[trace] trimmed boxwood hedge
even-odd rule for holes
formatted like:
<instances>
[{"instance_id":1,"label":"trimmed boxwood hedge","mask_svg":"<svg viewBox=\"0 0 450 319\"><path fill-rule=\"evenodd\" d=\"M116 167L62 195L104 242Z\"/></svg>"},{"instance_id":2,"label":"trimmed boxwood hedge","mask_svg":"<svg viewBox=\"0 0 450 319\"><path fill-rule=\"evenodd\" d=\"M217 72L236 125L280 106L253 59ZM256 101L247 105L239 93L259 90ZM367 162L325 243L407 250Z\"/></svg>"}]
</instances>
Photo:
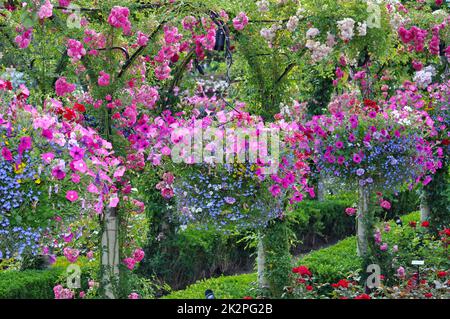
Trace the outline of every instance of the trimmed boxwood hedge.
<instances>
[{"instance_id":1,"label":"trimmed boxwood hedge","mask_svg":"<svg viewBox=\"0 0 450 319\"><path fill-rule=\"evenodd\" d=\"M306 252L323 245L346 237L355 233L355 219L345 215L345 209L353 205L353 201L348 199L343 200L328 200L323 202L308 200L299 203L295 211L289 214L291 220L290 227L300 242L298 246L294 248L294 252Z\"/></svg>"},{"instance_id":2,"label":"trimmed boxwood hedge","mask_svg":"<svg viewBox=\"0 0 450 319\"><path fill-rule=\"evenodd\" d=\"M241 299L245 296L250 296L254 297L250 291L252 283L256 282L256 274L246 274L231 276L223 276L199 281L194 284L189 286L184 290L176 291L162 298L163 299L205 299L205 290L210 289L214 292L216 299L232 299L237 298Z\"/></svg>"},{"instance_id":3,"label":"trimmed boxwood hedge","mask_svg":"<svg viewBox=\"0 0 450 319\"><path fill-rule=\"evenodd\" d=\"M7 271L0 272L0 299L53 299L54 297L52 288L53 288L58 279L61 274L61 268L54 268L56 269L44 270Z\"/></svg>"},{"instance_id":4,"label":"trimmed boxwood hedge","mask_svg":"<svg viewBox=\"0 0 450 319\"><path fill-rule=\"evenodd\" d=\"M65 270L70 263L63 257L59 257L54 265L50 269L44 270L32 270L16 271L14 270L0 271L0 299L54 299L53 288L63 275ZM90 267L95 267L95 263L88 262L86 258L80 257L76 263L81 267L82 274L87 274ZM86 282L87 278L82 275L82 283Z\"/></svg>"}]
</instances>

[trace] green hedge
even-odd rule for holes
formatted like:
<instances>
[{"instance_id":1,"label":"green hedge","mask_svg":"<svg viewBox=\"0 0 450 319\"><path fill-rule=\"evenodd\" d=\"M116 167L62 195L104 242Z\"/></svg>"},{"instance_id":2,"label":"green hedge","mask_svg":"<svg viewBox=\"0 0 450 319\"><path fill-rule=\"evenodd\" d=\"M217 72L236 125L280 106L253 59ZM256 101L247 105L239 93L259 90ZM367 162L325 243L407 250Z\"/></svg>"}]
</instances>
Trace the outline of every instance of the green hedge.
<instances>
[{"instance_id":1,"label":"green hedge","mask_svg":"<svg viewBox=\"0 0 450 319\"><path fill-rule=\"evenodd\" d=\"M256 274L241 274L243 275L229 276L223 276L216 278L198 281L197 283L189 286L184 290L174 292L162 298L165 299L205 299L205 290L210 289L214 292L216 299L240 299L246 296L252 296L251 289L252 282L256 282Z\"/></svg>"},{"instance_id":2,"label":"green hedge","mask_svg":"<svg viewBox=\"0 0 450 319\"><path fill-rule=\"evenodd\" d=\"M318 282L335 282L345 277L348 273L359 269L362 261L356 254L356 238L353 236L343 240L332 246L313 252L298 260L296 264L306 265L311 270Z\"/></svg>"},{"instance_id":3,"label":"green hedge","mask_svg":"<svg viewBox=\"0 0 450 319\"><path fill-rule=\"evenodd\" d=\"M14 271L6 271L0 272L0 299L53 299L54 297L52 288L53 288L58 279L61 274L61 269L52 269L50 270L36 270Z\"/></svg>"},{"instance_id":4,"label":"green hedge","mask_svg":"<svg viewBox=\"0 0 450 319\"><path fill-rule=\"evenodd\" d=\"M240 235L227 235L211 227L207 229L199 229L194 225L190 225L187 229L172 235L165 240L159 242L155 242L146 249L146 257L140 266L138 271L141 276L149 277L155 275L162 281L168 284L174 289L181 289L201 278L205 278L217 276L223 274L232 274L247 270L253 269L253 262L250 251L245 250L245 243L236 243L243 237Z\"/></svg>"},{"instance_id":5,"label":"green hedge","mask_svg":"<svg viewBox=\"0 0 450 319\"><path fill-rule=\"evenodd\" d=\"M16 271L14 270L0 271L0 299L54 299L53 288L58 282L64 274L65 270L70 263L66 259L65 257L58 257L56 262L49 270L30 270ZM94 263L88 262L86 258L80 257L76 263L81 267L82 275L82 282L86 287L87 283L87 278L86 276L89 272L89 268L96 267Z\"/></svg>"},{"instance_id":6,"label":"green hedge","mask_svg":"<svg viewBox=\"0 0 450 319\"><path fill-rule=\"evenodd\" d=\"M335 199L321 202L308 200L299 203L295 210L290 215L292 222L290 226L300 243L296 249L298 251L308 251L318 246L344 238L354 233L355 229L355 219L345 215L345 209L353 205L353 201L348 199L345 200Z\"/></svg>"},{"instance_id":7,"label":"green hedge","mask_svg":"<svg viewBox=\"0 0 450 319\"><path fill-rule=\"evenodd\" d=\"M353 236L340 241L329 247L314 251L295 261L295 265L306 265L312 272L318 282L336 282L340 279L345 278L350 272L354 272L360 269L361 265L361 260L356 254L356 238ZM200 281L184 290L174 292L164 297L170 299L198 298L200 299L204 298L204 291L212 288L217 298L242 298L247 295L252 295L251 290L252 283L256 282L256 273L243 275L233 276L226 276ZM411 221L416 221L420 220L420 212L415 212L402 217L403 224L406 225ZM398 234L393 232L384 235L386 239L393 240ZM395 222L390 222L391 227L396 227Z\"/></svg>"}]
</instances>

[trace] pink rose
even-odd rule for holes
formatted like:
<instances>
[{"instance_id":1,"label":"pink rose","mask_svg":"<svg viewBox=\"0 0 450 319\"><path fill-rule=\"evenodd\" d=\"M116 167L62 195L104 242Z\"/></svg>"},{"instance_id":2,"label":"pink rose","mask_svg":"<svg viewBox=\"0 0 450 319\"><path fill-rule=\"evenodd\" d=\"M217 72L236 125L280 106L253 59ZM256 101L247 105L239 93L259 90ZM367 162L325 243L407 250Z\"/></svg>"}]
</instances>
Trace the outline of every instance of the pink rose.
<instances>
[{"instance_id":1,"label":"pink rose","mask_svg":"<svg viewBox=\"0 0 450 319\"><path fill-rule=\"evenodd\" d=\"M386 200L382 200L380 204L381 207L387 210L389 210L391 208L391 204L390 202Z\"/></svg>"},{"instance_id":2,"label":"pink rose","mask_svg":"<svg viewBox=\"0 0 450 319\"><path fill-rule=\"evenodd\" d=\"M71 191L67 191L66 195L66 199L67 199L72 202L76 201L78 198L78 193L76 191L70 190Z\"/></svg>"},{"instance_id":3,"label":"pink rose","mask_svg":"<svg viewBox=\"0 0 450 319\"><path fill-rule=\"evenodd\" d=\"M133 256L136 262L140 262L144 258L145 254L143 250L141 249L136 249L134 252Z\"/></svg>"},{"instance_id":4,"label":"pink rose","mask_svg":"<svg viewBox=\"0 0 450 319\"><path fill-rule=\"evenodd\" d=\"M109 86L110 84L110 76L109 74L104 72L105 71L100 71L99 75L100 75L98 79L98 85L101 86Z\"/></svg>"},{"instance_id":5,"label":"pink rose","mask_svg":"<svg viewBox=\"0 0 450 319\"><path fill-rule=\"evenodd\" d=\"M232 21L233 21L233 25L235 29L239 31L243 30L248 23L249 23L249 19L248 18L244 12L240 12Z\"/></svg>"}]
</instances>

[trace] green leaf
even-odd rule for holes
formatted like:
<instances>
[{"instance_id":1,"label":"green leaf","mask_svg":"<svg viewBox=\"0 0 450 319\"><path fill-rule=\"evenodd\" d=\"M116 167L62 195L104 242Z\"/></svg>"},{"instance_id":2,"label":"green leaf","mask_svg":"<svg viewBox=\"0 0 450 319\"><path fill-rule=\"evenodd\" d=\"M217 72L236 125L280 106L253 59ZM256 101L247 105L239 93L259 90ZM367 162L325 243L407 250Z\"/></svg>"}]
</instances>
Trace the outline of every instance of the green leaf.
<instances>
[{"instance_id":1,"label":"green leaf","mask_svg":"<svg viewBox=\"0 0 450 319\"><path fill-rule=\"evenodd\" d=\"M37 16L35 13L24 12L21 16L21 22L24 27L28 29L28 28L32 28L36 23L38 21L38 17Z\"/></svg>"}]
</instances>

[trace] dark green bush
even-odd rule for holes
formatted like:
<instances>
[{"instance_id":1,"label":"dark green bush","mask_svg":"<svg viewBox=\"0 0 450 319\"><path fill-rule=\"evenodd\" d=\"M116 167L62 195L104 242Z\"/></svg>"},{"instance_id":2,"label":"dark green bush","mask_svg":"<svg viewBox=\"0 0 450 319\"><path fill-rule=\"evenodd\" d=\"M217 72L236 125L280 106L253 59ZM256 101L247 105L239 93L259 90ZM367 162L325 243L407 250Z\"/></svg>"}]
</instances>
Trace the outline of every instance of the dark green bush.
<instances>
[{"instance_id":1,"label":"dark green bush","mask_svg":"<svg viewBox=\"0 0 450 319\"><path fill-rule=\"evenodd\" d=\"M304 201L299 204L294 212L289 215L293 221L291 227L292 231L296 234L297 238L301 243L295 250L295 252L306 252L318 246L323 245L346 237L355 233L355 222L354 218L345 215L345 208L349 207L353 205L353 201L349 200L341 200L335 199L321 202L317 201Z\"/></svg>"},{"instance_id":2,"label":"dark green bush","mask_svg":"<svg viewBox=\"0 0 450 319\"><path fill-rule=\"evenodd\" d=\"M59 277L61 274L61 269L57 268L58 269L44 270L7 271L0 272L0 299L53 299L54 295L52 290Z\"/></svg>"},{"instance_id":3,"label":"dark green bush","mask_svg":"<svg viewBox=\"0 0 450 319\"><path fill-rule=\"evenodd\" d=\"M388 219L392 219L396 216L401 216L411 212L419 210L420 203L418 191L414 189L410 191L406 190L398 193L398 194L385 195L384 198L391 202L392 206L390 210L386 214L385 216L379 216Z\"/></svg>"},{"instance_id":4,"label":"dark green bush","mask_svg":"<svg viewBox=\"0 0 450 319\"><path fill-rule=\"evenodd\" d=\"M246 250L244 243L237 243L241 238L241 236L231 235L227 235L212 228L204 229L206 228L199 229L194 224L185 230L177 233L160 242L155 242L146 249L146 257L138 271L144 276L155 275L161 280L168 284L174 289L178 289L183 288L201 278L216 276L224 274L231 274L239 272L243 270L250 270L253 265L252 259L250 258L251 252Z\"/></svg>"},{"instance_id":5,"label":"dark green bush","mask_svg":"<svg viewBox=\"0 0 450 319\"><path fill-rule=\"evenodd\" d=\"M252 283L257 282L256 274L241 274L243 275L229 276L223 276L216 278L198 281L197 283L189 286L184 290L174 292L162 298L165 299L205 299L205 290L210 289L214 292L217 299L241 299L246 296L250 296L255 297L252 292Z\"/></svg>"},{"instance_id":6,"label":"dark green bush","mask_svg":"<svg viewBox=\"0 0 450 319\"><path fill-rule=\"evenodd\" d=\"M431 227L435 230L440 230L450 225L450 165L448 165L449 159L444 162L445 166L434 174L432 181L424 188L426 199L430 208L430 214L429 219L431 223Z\"/></svg>"},{"instance_id":7,"label":"dark green bush","mask_svg":"<svg viewBox=\"0 0 450 319\"><path fill-rule=\"evenodd\" d=\"M11 270L5 271L0 271L0 299L54 299L53 287L64 280L65 270L70 264L65 257L58 257L55 264L50 269L38 270L29 269L20 271ZM81 282L83 289L87 289L90 270L98 265L94 263L88 262L86 258L80 257L76 264L81 267Z\"/></svg>"}]
</instances>

